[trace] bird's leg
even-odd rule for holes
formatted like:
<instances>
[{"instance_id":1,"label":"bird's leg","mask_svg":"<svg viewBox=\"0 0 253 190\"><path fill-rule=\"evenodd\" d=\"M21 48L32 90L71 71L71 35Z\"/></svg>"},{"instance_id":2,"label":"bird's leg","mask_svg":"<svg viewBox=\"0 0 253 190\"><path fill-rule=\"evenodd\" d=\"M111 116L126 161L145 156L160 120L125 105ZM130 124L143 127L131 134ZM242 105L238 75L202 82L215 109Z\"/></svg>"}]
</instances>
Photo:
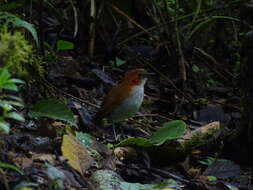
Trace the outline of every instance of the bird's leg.
<instances>
[{"instance_id":1,"label":"bird's leg","mask_svg":"<svg viewBox=\"0 0 253 190\"><path fill-rule=\"evenodd\" d=\"M115 126L114 122L112 122L112 126L115 139L116 142L117 140L117 136L115 128Z\"/></svg>"},{"instance_id":2,"label":"bird's leg","mask_svg":"<svg viewBox=\"0 0 253 190\"><path fill-rule=\"evenodd\" d=\"M118 127L120 128L120 131L124 140L126 137L126 135L125 134L122 126Z\"/></svg>"},{"instance_id":3,"label":"bird's leg","mask_svg":"<svg viewBox=\"0 0 253 190\"><path fill-rule=\"evenodd\" d=\"M117 134L115 126L115 124L116 123L112 122L112 126L114 135L115 141L118 141L120 136L121 135ZM126 137L124 133L124 131L121 125L120 127L119 125L120 133L123 137L124 140Z\"/></svg>"}]
</instances>

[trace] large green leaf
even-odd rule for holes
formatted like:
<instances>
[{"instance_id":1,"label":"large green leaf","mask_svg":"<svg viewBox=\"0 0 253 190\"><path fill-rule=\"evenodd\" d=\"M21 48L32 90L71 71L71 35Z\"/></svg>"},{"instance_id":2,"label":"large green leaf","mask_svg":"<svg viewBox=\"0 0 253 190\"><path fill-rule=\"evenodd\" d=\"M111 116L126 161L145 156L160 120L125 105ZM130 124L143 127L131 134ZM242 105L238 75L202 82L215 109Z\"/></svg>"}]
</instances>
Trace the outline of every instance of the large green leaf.
<instances>
[{"instance_id":1,"label":"large green leaf","mask_svg":"<svg viewBox=\"0 0 253 190\"><path fill-rule=\"evenodd\" d=\"M152 137L150 139L152 144L160 145L169 140L180 138L183 136L185 131L186 125L183 121L179 120L175 120L164 124L158 131L154 133Z\"/></svg>"},{"instance_id":2,"label":"large green leaf","mask_svg":"<svg viewBox=\"0 0 253 190\"><path fill-rule=\"evenodd\" d=\"M76 126L76 122L73 114L66 104L58 100L53 99L49 99L47 100L43 100L39 101L34 105L32 109L31 114L34 117L49 117L49 118L61 120L69 123L75 126Z\"/></svg>"}]
</instances>

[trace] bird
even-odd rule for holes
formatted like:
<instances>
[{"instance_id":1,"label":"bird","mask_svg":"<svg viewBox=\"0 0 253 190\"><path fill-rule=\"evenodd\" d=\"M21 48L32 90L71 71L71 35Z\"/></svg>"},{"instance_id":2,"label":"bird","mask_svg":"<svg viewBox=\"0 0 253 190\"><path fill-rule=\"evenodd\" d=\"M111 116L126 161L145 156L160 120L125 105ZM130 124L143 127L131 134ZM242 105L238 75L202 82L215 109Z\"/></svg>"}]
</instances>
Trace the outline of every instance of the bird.
<instances>
[{"instance_id":1,"label":"bird","mask_svg":"<svg viewBox=\"0 0 253 190\"><path fill-rule=\"evenodd\" d=\"M126 73L123 79L116 87L112 88L104 99L99 109L93 118L94 123L100 124L103 119L105 118L113 122L118 122L128 118L134 115L139 109L143 101L144 95L144 86L147 80L148 74L145 69L141 68L137 68L126 72Z\"/></svg>"}]
</instances>

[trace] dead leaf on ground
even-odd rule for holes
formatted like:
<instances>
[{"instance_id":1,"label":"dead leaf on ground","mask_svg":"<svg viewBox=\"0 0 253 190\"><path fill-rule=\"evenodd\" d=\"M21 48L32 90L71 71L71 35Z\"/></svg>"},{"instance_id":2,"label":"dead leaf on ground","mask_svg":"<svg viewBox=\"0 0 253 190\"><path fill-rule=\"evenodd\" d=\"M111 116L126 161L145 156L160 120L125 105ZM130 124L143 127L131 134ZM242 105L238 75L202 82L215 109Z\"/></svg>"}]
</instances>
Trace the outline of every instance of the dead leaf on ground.
<instances>
[{"instance_id":1,"label":"dead leaf on ground","mask_svg":"<svg viewBox=\"0 0 253 190\"><path fill-rule=\"evenodd\" d=\"M8 152L8 158L11 162L12 163L17 167L22 170L25 168L30 167L33 163L33 159L26 157L25 155L17 154L13 152Z\"/></svg>"},{"instance_id":2,"label":"dead leaf on ground","mask_svg":"<svg viewBox=\"0 0 253 190\"><path fill-rule=\"evenodd\" d=\"M56 163L56 160L54 155L52 154L39 154L36 153L32 154L32 159L34 160L38 160L46 162L48 162L53 165L57 164ZM63 161L63 159L61 156L60 159L61 157Z\"/></svg>"},{"instance_id":3,"label":"dead leaf on ground","mask_svg":"<svg viewBox=\"0 0 253 190\"><path fill-rule=\"evenodd\" d=\"M204 176L214 176L221 179L227 179L232 177L237 178L241 175L241 169L239 165L234 163L235 162L229 161L218 161L207 167L206 169L203 173Z\"/></svg>"},{"instance_id":4,"label":"dead leaf on ground","mask_svg":"<svg viewBox=\"0 0 253 190\"><path fill-rule=\"evenodd\" d=\"M74 136L70 135L64 135L63 138L63 140L61 148L63 156L68 159L68 163L75 169L82 174L84 174L84 171L88 169L93 163L93 158L90 156L88 151L85 146L80 143Z\"/></svg>"}]
</instances>

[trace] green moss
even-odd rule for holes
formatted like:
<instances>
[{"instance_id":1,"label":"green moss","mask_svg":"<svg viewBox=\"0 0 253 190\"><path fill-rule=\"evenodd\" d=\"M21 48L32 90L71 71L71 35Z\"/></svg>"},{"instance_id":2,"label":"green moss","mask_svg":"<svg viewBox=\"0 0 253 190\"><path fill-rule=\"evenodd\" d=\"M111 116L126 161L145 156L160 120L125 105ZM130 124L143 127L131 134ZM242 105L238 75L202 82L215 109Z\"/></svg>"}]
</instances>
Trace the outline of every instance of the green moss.
<instances>
[{"instance_id":1,"label":"green moss","mask_svg":"<svg viewBox=\"0 0 253 190\"><path fill-rule=\"evenodd\" d=\"M27 62L32 52L32 47L25 38L23 34L22 33L17 31L13 33L9 32L5 26L0 32L0 61L1 67L7 68L8 70L13 72L17 74L19 76L21 76L26 73L26 71L25 67L23 67L22 63Z\"/></svg>"},{"instance_id":2,"label":"green moss","mask_svg":"<svg viewBox=\"0 0 253 190\"><path fill-rule=\"evenodd\" d=\"M191 138L192 139L186 140L185 140L184 144L183 142L183 146L186 152L190 152L190 151L199 147L208 143L209 143L210 138L212 138L214 133L216 132L214 131L218 131L214 129L210 129L209 131L203 134L196 135Z\"/></svg>"},{"instance_id":3,"label":"green moss","mask_svg":"<svg viewBox=\"0 0 253 190\"><path fill-rule=\"evenodd\" d=\"M26 65L27 71L28 73L27 74L33 78L44 78L46 72L45 71L45 67L44 69L45 62L44 62L42 57L38 56L34 57L36 56L31 56L28 61Z\"/></svg>"}]
</instances>

